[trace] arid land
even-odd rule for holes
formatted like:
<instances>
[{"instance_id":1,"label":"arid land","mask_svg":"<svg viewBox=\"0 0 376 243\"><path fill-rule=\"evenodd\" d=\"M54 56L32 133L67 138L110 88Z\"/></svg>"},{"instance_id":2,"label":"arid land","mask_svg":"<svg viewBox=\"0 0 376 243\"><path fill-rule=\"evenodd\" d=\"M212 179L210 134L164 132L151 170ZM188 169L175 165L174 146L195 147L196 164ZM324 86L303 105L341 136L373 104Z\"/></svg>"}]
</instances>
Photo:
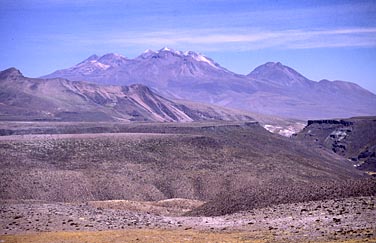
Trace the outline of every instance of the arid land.
<instances>
[{"instance_id":1,"label":"arid land","mask_svg":"<svg viewBox=\"0 0 376 243\"><path fill-rule=\"evenodd\" d=\"M256 123L227 123L159 124L122 125L122 131L113 124L53 124L49 123L7 124L3 122L0 128L10 134L0 137L1 175L0 190L0 241L5 242L376 242L375 180L354 168L348 161L325 149L311 148L303 143L269 133ZM99 130L93 134L92 126ZM39 132L26 132L29 128Z\"/></svg>"}]
</instances>

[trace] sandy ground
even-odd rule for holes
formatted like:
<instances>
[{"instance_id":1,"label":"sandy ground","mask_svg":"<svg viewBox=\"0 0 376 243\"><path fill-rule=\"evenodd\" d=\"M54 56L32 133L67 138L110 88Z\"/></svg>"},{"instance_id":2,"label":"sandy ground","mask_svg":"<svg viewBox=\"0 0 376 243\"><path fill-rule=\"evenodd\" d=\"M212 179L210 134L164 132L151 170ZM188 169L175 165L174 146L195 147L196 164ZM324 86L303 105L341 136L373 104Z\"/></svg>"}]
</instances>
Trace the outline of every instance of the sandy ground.
<instances>
[{"instance_id":1,"label":"sandy ground","mask_svg":"<svg viewBox=\"0 0 376 243\"><path fill-rule=\"evenodd\" d=\"M166 204L175 208L174 214L178 214L177 204L190 205L186 202L178 200L173 204L140 203L138 208L135 202L125 203L119 209L119 202L113 204L109 202L103 203L95 203L91 202L79 204L32 202L31 201L18 203L7 201L1 202L0 213L0 242L376 242L376 197L359 197L353 198L281 205L216 217L200 217L166 216ZM132 211L128 210L127 205L132 205ZM182 213L187 207L181 207ZM144 209L149 206L150 212Z\"/></svg>"}]
</instances>

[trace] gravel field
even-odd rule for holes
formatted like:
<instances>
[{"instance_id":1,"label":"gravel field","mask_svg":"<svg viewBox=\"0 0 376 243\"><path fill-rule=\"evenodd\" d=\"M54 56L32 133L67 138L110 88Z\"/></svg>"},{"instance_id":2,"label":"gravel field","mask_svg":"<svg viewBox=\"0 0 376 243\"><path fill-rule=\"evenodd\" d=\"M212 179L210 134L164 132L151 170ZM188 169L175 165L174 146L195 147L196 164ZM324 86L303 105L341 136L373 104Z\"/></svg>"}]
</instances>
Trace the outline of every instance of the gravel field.
<instances>
[{"instance_id":1,"label":"gravel field","mask_svg":"<svg viewBox=\"0 0 376 243\"><path fill-rule=\"evenodd\" d=\"M86 231L99 231L116 230L120 231L129 230L187 230L195 232L218 233L232 234L237 233L241 234L244 240L263 240L281 242L296 242L313 241L317 242L334 241L359 240L374 242L376 238L376 226L375 222L376 214L376 197L358 197L338 200L330 200L291 204L284 204L227 215L214 217L198 217L166 216L157 213L141 212L90 206L90 203L76 204L59 203L27 202L17 203L3 200L0 212L0 239L7 239L6 235L13 235L32 234L37 232Z\"/></svg>"}]
</instances>

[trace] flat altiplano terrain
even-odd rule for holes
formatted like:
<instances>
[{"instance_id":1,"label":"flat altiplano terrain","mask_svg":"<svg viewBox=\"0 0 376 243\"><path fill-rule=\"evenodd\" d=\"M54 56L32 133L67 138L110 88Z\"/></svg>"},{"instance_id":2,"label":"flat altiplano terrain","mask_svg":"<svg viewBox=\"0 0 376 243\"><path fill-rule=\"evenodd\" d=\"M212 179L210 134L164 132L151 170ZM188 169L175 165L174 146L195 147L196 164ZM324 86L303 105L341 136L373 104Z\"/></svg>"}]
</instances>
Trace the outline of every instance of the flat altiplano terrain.
<instances>
[{"instance_id":1,"label":"flat altiplano terrain","mask_svg":"<svg viewBox=\"0 0 376 243\"><path fill-rule=\"evenodd\" d=\"M344 242L352 240L351 242L376 242L376 226L374 222L376 215L376 197L357 197L352 198L279 205L221 216L211 217L166 216L157 212L152 213L143 211L141 207L133 207L132 211L124 209L111 209L111 202L102 205L90 202L78 204L37 202L33 201L16 203L3 200L0 212L0 238L6 242L42 242L47 239L51 242L132 242L138 240L142 242L259 242ZM186 204L181 198L179 204ZM120 203L115 200L114 205ZM145 203L140 202L140 206Z\"/></svg>"}]
</instances>

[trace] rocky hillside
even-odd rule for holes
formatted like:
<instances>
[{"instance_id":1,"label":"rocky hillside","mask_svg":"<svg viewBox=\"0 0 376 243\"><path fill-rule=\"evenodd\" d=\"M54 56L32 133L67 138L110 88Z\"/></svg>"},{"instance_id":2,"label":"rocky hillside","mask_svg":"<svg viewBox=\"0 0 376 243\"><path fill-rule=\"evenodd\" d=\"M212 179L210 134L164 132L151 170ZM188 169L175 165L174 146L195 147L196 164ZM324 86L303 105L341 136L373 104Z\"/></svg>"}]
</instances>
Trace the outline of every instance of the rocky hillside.
<instances>
[{"instance_id":1,"label":"rocky hillside","mask_svg":"<svg viewBox=\"0 0 376 243\"><path fill-rule=\"evenodd\" d=\"M35 79L24 77L18 69L11 68L4 71L0 72L0 120L39 120L62 121L144 121L185 122L207 120L253 120L250 116L244 113L231 111L227 109L215 109L209 106L197 105L192 108L185 105L167 99L153 92L147 87L143 85L135 84L128 86L101 86L84 82L73 82L60 78L45 80L47 79Z\"/></svg>"},{"instance_id":2,"label":"rocky hillside","mask_svg":"<svg viewBox=\"0 0 376 243\"><path fill-rule=\"evenodd\" d=\"M288 138L270 133L254 122L222 123L176 123L128 124L128 128L123 124L122 133L20 135L0 136L0 177L0 199L13 199L17 200L28 199L71 202L78 201L125 199L143 201L161 200L169 198L185 198L207 201L224 193L240 191L246 188L262 192L266 190L280 191L287 186L298 185L303 188L314 183L334 182L363 177L363 173L352 166L349 162L334 154L299 144ZM52 125L42 123L38 131L50 131ZM77 123L78 129L84 124Z\"/></svg>"}]
</instances>

